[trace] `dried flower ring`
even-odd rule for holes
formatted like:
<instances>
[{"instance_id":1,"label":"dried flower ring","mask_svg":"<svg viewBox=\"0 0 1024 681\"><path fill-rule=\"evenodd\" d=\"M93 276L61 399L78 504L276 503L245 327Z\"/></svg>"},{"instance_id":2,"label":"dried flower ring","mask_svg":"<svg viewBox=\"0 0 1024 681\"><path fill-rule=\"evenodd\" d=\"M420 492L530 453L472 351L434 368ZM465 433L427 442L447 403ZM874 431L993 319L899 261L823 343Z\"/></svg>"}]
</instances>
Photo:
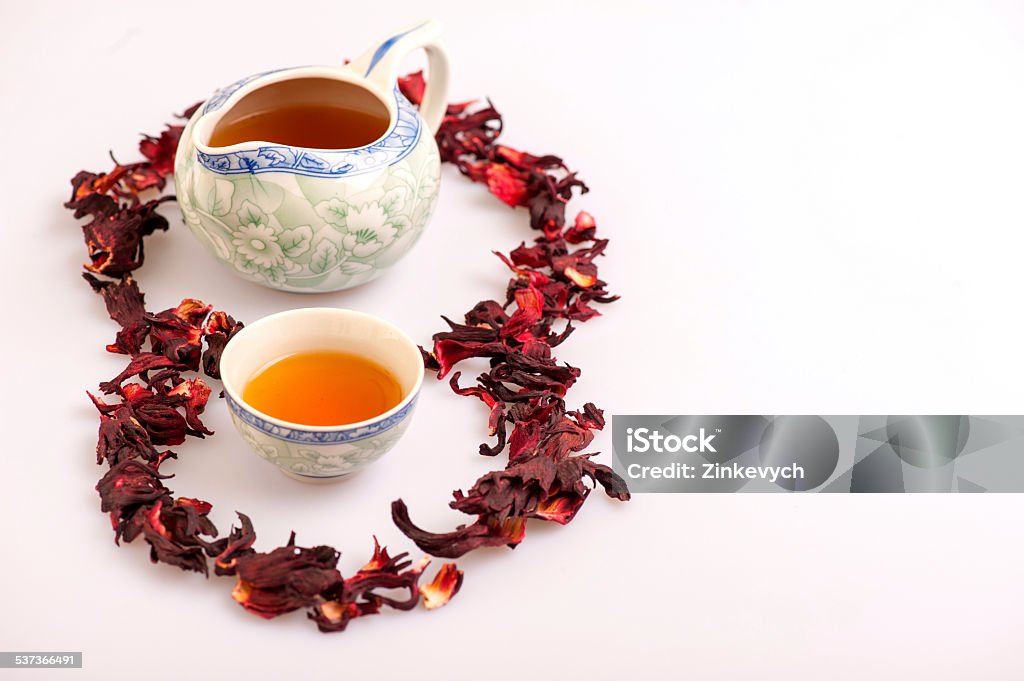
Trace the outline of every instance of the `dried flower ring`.
<instances>
[{"instance_id":1,"label":"dried flower ring","mask_svg":"<svg viewBox=\"0 0 1024 681\"><path fill-rule=\"evenodd\" d=\"M119 543L141 536L150 546L151 560L208 575L211 560L215 574L237 577L232 597L248 611L268 619L302 608L323 632L343 631L351 619L391 609L407 611L422 603L428 610L443 606L459 591L464 574L452 563L443 564L429 583L419 584L430 558L412 564L404 552L393 557L375 541L372 558L348 579L337 570L339 554L332 546L298 547L293 532L286 545L264 553L253 549L256 537L250 518L239 512L239 525L222 538L209 518L210 502L172 495L160 466L178 454L164 448L213 434L200 420L212 390L197 372L218 379L221 352L242 325L227 314L188 297L173 309L147 313L144 296L131 274L144 263L143 238L169 225L156 209L173 196L142 200L143 192L164 190L183 127L170 124L158 137L145 137L139 145L145 161L115 167L108 173L79 172L72 180L72 195L65 206L89 220L82 225L89 256L84 275L120 328L107 350L130 358L125 370L98 387L117 402L88 393L100 413L97 462L109 465L96 487ZM590 402L578 410L567 410L564 397L579 375L579 369L557 362L551 351L572 333L574 325L599 315L591 304L613 302L594 264L609 242L597 238L595 220L583 211L567 226L565 206L574 193L588 188L555 156L534 156L497 143L503 120L492 106L477 108L467 103L450 105L437 136L442 158L511 206L527 207L531 226L541 233L530 247L523 243L502 259L513 273L503 301L485 300L473 307L459 324L444 317L450 329L434 335L432 350L423 352L425 364L443 379L459 362L472 357L489 357L490 369L478 376L476 386L460 387L458 370L450 378L455 393L478 398L487 406L493 445L481 444L480 454L495 456L508 447L508 465L480 478L466 493L456 489L451 507L476 518L448 533L426 532L412 523L402 499L392 502L393 521L419 548L435 556L453 558L484 546L515 546L524 538L527 519L570 523L596 483L617 500L630 498L623 480L608 467L594 462L584 451L604 424L603 412ZM404 94L418 105L425 89L421 73L399 79ZM178 116L188 119L196 106Z\"/></svg>"}]
</instances>

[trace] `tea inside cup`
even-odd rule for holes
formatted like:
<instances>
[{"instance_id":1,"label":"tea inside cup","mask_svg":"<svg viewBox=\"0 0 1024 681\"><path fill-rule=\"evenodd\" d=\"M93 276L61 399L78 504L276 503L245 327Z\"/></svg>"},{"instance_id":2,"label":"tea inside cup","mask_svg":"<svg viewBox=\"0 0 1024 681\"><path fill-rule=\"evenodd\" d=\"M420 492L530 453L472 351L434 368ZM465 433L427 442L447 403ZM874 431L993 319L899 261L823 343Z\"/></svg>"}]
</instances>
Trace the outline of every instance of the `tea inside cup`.
<instances>
[{"instance_id":1,"label":"tea inside cup","mask_svg":"<svg viewBox=\"0 0 1024 681\"><path fill-rule=\"evenodd\" d=\"M397 327L373 315L335 308L303 308L270 315L244 328L228 343L221 360L221 375L234 425L258 454L278 466L288 475L307 481L321 481L341 478L375 460L393 446L405 430L424 376L422 357L415 343Z\"/></svg>"}]
</instances>

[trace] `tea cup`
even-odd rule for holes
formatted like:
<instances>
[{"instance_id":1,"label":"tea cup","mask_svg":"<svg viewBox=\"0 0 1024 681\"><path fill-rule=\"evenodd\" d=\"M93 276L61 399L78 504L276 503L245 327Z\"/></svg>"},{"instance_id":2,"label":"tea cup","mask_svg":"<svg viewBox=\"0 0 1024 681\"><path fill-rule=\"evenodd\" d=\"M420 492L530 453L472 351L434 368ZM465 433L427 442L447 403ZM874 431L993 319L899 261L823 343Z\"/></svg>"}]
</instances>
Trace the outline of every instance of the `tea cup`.
<instances>
[{"instance_id":1,"label":"tea cup","mask_svg":"<svg viewBox=\"0 0 1024 681\"><path fill-rule=\"evenodd\" d=\"M275 465L287 476L305 482L328 482L340 480L375 461L392 449L408 428L424 376L424 365L418 347L401 329L382 319L366 313L338 308L319 307L291 309L262 318L245 327L232 338L223 352L220 369L226 399L234 426L254 451L265 460ZM332 350L360 355L386 368L400 385L402 400L394 407L374 417L355 423L331 426L315 426L281 420L254 408L243 397L246 384L266 366L284 357L298 353Z\"/></svg>"}]
</instances>

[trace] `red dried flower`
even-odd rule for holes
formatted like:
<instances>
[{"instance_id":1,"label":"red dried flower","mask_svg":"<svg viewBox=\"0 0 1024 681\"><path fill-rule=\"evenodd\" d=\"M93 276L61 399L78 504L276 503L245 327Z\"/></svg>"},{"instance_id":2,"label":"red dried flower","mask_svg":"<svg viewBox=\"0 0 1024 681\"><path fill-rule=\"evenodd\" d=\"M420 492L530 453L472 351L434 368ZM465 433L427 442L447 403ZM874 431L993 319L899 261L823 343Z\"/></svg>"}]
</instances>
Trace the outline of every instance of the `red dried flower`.
<instances>
[{"instance_id":1,"label":"red dried flower","mask_svg":"<svg viewBox=\"0 0 1024 681\"><path fill-rule=\"evenodd\" d=\"M204 435L213 435L213 431L208 430L198 417L204 410L211 393L210 389L200 377L195 378L182 380L178 385L166 392L167 397L173 399L185 409L185 421L190 429L190 434L200 437Z\"/></svg>"},{"instance_id":2,"label":"red dried flower","mask_svg":"<svg viewBox=\"0 0 1024 681\"><path fill-rule=\"evenodd\" d=\"M565 525L573 519L585 500L587 495L571 494L549 496L539 501L535 510L531 513L531 517L554 522Z\"/></svg>"},{"instance_id":3,"label":"red dried flower","mask_svg":"<svg viewBox=\"0 0 1024 681\"><path fill-rule=\"evenodd\" d=\"M91 261L84 266L91 272L116 277L126 275L144 263L143 238L159 230L168 230L168 223L164 217L155 212L158 205L171 197L165 197L134 206L121 208L111 205L94 205L93 220L82 226Z\"/></svg>"},{"instance_id":4,"label":"red dried flower","mask_svg":"<svg viewBox=\"0 0 1024 681\"><path fill-rule=\"evenodd\" d=\"M461 587L464 575L462 571L457 569L456 563L445 563L430 583L419 588L426 609L435 609L446 605Z\"/></svg>"},{"instance_id":5,"label":"red dried flower","mask_svg":"<svg viewBox=\"0 0 1024 681\"><path fill-rule=\"evenodd\" d=\"M161 481L171 476L160 474L155 467L134 459L126 459L112 465L96 486L101 499L101 510L109 514L111 523L115 530L115 542L119 542L120 538L126 534L126 529L135 525L135 515L141 510L160 499L170 500L170 490L165 487ZM130 542L137 532L126 535L126 540Z\"/></svg>"},{"instance_id":6,"label":"red dried flower","mask_svg":"<svg viewBox=\"0 0 1024 681\"><path fill-rule=\"evenodd\" d=\"M133 355L139 354L149 332L149 324L145 320L144 296L130 274L117 281L103 281L87 272L82 274L94 291L102 294L109 316L123 328L117 333L115 342L107 346L108 351L117 353Z\"/></svg>"},{"instance_id":7,"label":"red dried flower","mask_svg":"<svg viewBox=\"0 0 1024 681\"><path fill-rule=\"evenodd\" d=\"M157 500L144 515L143 537L150 546L151 561L173 565L183 570L208 574L208 564L205 549L210 545L201 535L213 537L217 534L216 528L206 516L211 507L206 502L185 498L180 498L169 505L163 500Z\"/></svg>"},{"instance_id":8,"label":"red dried flower","mask_svg":"<svg viewBox=\"0 0 1024 681\"><path fill-rule=\"evenodd\" d=\"M510 318L501 328L500 334L502 338L517 337L524 332L530 331L543 317L544 305L544 297L538 289L531 284L525 288L519 289L514 292L514 297L517 308Z\"/></svg>"},{"instance_id":9,"label":"red dried flower","mask_svg":"<svg viewBox=\"0 0 1024 681\"><path fill-rule=\"evenodd\" d=\"M185 441L187 427L185 418L175 407L173 403L154 391L134 382L122 387L122 393L131 407L135 418L149 434L153 445L179 445Z\"/></svg>"},{"instance_id":10,"label":"red dried flower","mask_svg":"<svg viewBox=\"0 0 1024 681\"><path fill-rule=\"evenodd\" d=\"M148 372L158 369L172 369L176 371L187 368L177 363L168 357L150 352L146 352L136 355L124 370L112 379L99 385L103 393L110 394L117 392L124 381L137 375L146 380Z\"/></svg>"},{"instance_id":11,"label":"red dried flower","mask_svg":"<svg viewBox=\"0 0 1024 681\"><path fill-rule=\"evenodd\" d=\"M256 535L251 521L247 515L239 512L240 528L232 526L229 536L212 544L208 552L214 558L215 574L220 575L234 575L239 558L255 553L252 547L256 539Z\"/></svg>"},{"instance_id":12,"label":"red dried flower","mask_svg":"<svg viewBox=\"0 0 1024 681\"><path fill-rule=\"evenodd\" d=\"M378 613L383 606L401 610L413 609L422 596L425 607L430 609L442 606L452 598L461 586L462 576L454 564L443 566L431 583L422 587L418 586L418 580L431 560L425 559L412 567L405 552L390 558L386 549L381 547L374 537L374 553L369 562L355 574L322 594L324 600L316 605L308 614L322 632L343 631L351 620L358 617ZM405 599L386 594L396 591L405 593Z\"/></svg>"},{"instance_id":13,"label":"red dried flower","mask_svg":"<svg viewBox=\"0 0 1024 681\"><path fill-rule=\"evenodd\" d=\"M252 553L238 556L234 568L238 581L231 596L248 611L268 619L298 609L316 605L320 594L338 585L342 580L336 566L339 555L336 550L328 546L305 548L294 546L294 532L287 545L266 553Z\"/></svg>"},{"instance_id":14,"label":"red dried flower","mask_svg":"<svg viewBox=\"0 0 1024 681\"><path fill-rule=\"evenodd\" d=\"M213 307L193 299L184 299L178 306L153 314L147 314L146 319L151 326L150 337L154 352L165 356L192 371L199 370L202 351L202 342L204 331L203 322Z\"/></svg>"},{"instance_id":15,"label":"red dried flower","mask_svg":"<svg viewBox=\"0 0 1024 681\"><path fill-rule=\"evenodd\" d=\"M567 243L576 244L595 239L596 229L596 223L592 215L582 210L576 217L573 226L566 229L563 236Z\"/></svg>"},{"instance_id":16,"label":"red dried flower","mask_svg":"<svg viewBox=\"0 0 1024 681\"><path fill-rule=\"evenodd\" d=\"M485 172L485 180L490 192L510 206L514 207L527 205L528 191L528 175L508 165L492 163L488 163Z\"/></svg>"},{"instance_id":17,"label":"red dried flower","mask_svg":"<svg viewBox=\"0 0 1024 681\"><path fill-rule=\"evenodd\" d=\"M597 239L595 219L587 212L578 213L572 226L566 227L565 206L574 193L585 193L588 187L554 155L537 156L495 143L501 131L501 117L489 106L474 112L464 108L450 109L438 137L444 160L455 163L464 175L487 186L502 202L529 208L531 226L543 233L532 245L522 244L507 256L498 254L512 271L506 306L493 301L482 301L465 315L466 327L446 320L453 331L435 334L433 350L425 355L425 364L442 378L464 359L489 356L491 368L478 377L476 386L459 387L457 371L450 382L455 393L480 398L489 408L489 430L496 438L494 445L481 445L481 454L497 455L509 441L509 462L505 469L482 476L466 494L456 490L452 507L477 518L475 522L448 533L428 533L412 523L402 499L392 503L392 516L398 527L422 549L437 556L456 557L482 546L516 545L525 534L525 519L534 518L566 524L571 521L592 489L583 480L601 485L610 496L623 500L629 497L625 484L610 468L592 462L582 451L593 441L593 431L605 426L601 411L589 403L580 411L566 412L563 398L580 374L577 368L557 363L550 350L573 333L572 321L583 322L599 314L590 304L613 302L617 297L608 294L594 261L607 247L607 240ZM568 320L560 331L553 328L558 319ZM590 246L570 250L570 246L591 242Z\"/></svg>"},{"instance_id":18,"label":"red dried flower","mask_svg":"<svg viewBox=\"0 0 1024 681\"><path fill-rule=\"evenodd\" d=\"M211 314L202 331L207 344L202 356L202 364L205 373L212 378L220 379L219 368L220 358L227 343L244 326L241 322L237 322L229 315L224 312L216 311Z\"/></svg>"},{"instance_id":19,"label":"red dried flower","mask_svg":"<svg viewBox=\"0 0 1024 681\"><path fill-rule=\"evenodd\" d=\"M156 462L158 455L149 432L140 424L129 404L122 404L115 407L111 413L101 415L97 446L97 464L105 461L112 466L121 462L137 458Z\"/></svg>"},{"instance_id":20,"label":"red dried flower","mask_svg":"<svg viewBox=\"0 0 1024 681\"><path fill-rule=\"evenodd\" d=\"M509 317L504 311L503 307L495 301L491 300L487 300L479 303L464 316L467 324L475 326L488 326L494 329L498 329L507 322Z\"/></svg>"},{"instance_id":21,"label":"red dried flower","mask_svg":"<svg viewBox=\"0 0 1024 681\"><path fill-rule=\"evenodd\" d=\"M140 153L148 160L147 177L161 178L157 180L147 180L133 186L137 192L153 186L162 189L163 185L162 179L173 172L176 151L184 126L178 125L168 125L157 138L146 135L140 143L139 148Z\"/></svg>"},{"instance_id":22,"label":"red dried flower","mask_svg":"<svg viewBox=\"0 0 1024 681\"><path fill-rule=\"evenodd\" d=\"M480 518L471 525L461 526L454 531L446 533L433 533L421 529L411 521L405 503L399 499L392 502L392 518L398 528L420 548L433 555L448 558L456 558L478 548L504 545L513 548L521 541L525 534L524 518L509 518L502 522Z\"/></svg>"},{"instance_id":23,"label":"red dried flower","mask_svg":"<svg viewBox=\"0 0 1024 681\"><path fill-rule=\"evenodd\" d=\"M86 272L83 276L93 289L102 295L109 317L123 327L127 327L142 322L145 316L144 294L140 291L135 280L129 275L117 281L103 281Z\"/></svg>"}]
</instances>

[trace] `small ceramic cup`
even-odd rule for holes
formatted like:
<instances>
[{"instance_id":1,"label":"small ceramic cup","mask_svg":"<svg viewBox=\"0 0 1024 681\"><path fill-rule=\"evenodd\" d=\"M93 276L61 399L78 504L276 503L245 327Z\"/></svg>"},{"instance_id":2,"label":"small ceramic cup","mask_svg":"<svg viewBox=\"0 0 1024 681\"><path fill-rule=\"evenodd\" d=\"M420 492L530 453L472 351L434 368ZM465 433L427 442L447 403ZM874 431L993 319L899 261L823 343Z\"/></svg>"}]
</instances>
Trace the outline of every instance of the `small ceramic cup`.
<instances>
[{"instance_id":1,"label":"small ceramic cup","mask_svg":"<svg viewBox=\"0 0 1024 681\"><path fill-rule=\"evenodd\" d=\"M220 369L227 402L235 427L258 455L280 468L287 475L303 482L327 482L339 480L375 461L392 448L407 429L424 376L422 357L415 343L400 329L381 319L365 313L335 308L300 308L273 314L248 325L232 338L223 352ZM393 408L371 419L341 426L312 426L283 421L256 410L242 399L243 390L254 375L271 362L291 354L316 350L337 350L362 355L389 369L401 385L403 399Z\"/></svg>"}]
</instances>

